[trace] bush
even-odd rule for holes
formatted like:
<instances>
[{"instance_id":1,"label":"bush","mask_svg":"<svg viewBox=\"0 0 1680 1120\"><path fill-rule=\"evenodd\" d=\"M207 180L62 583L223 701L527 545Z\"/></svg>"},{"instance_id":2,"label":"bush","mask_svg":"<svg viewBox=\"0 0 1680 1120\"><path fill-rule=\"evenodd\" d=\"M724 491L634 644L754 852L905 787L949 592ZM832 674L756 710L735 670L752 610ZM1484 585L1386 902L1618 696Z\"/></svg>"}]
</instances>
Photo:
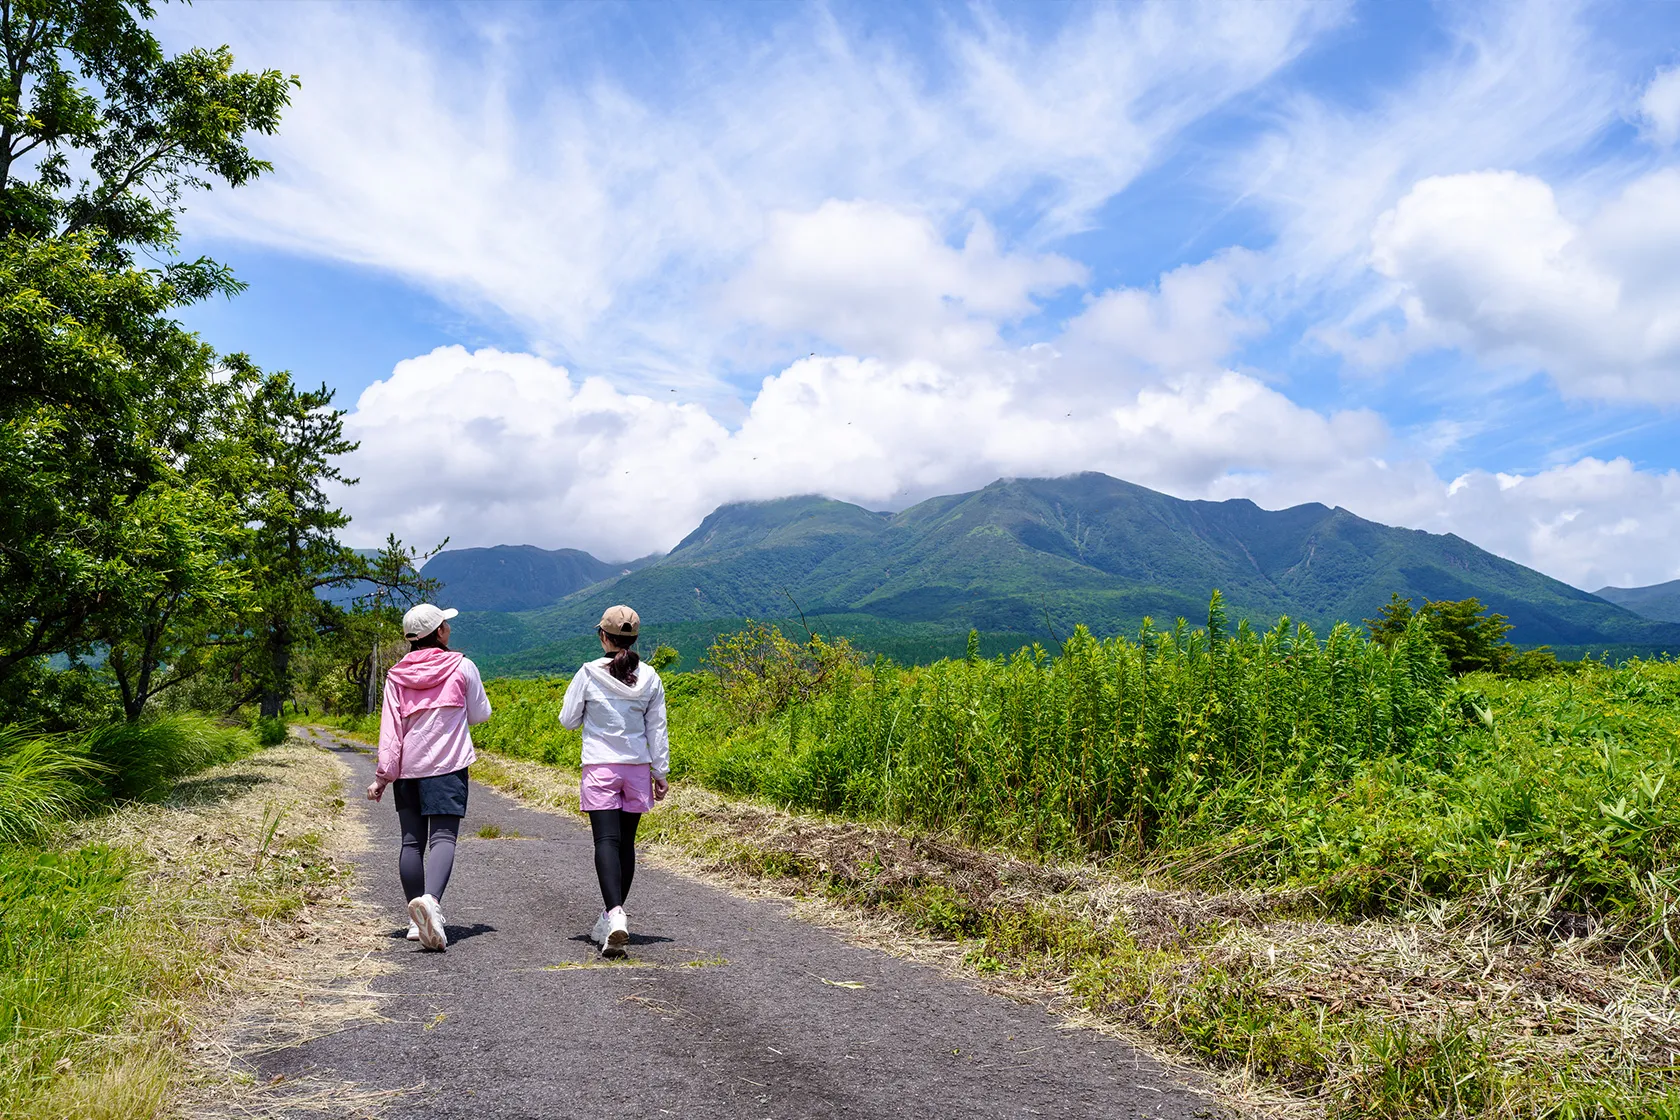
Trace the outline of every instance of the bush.
<instances>
[{"instance_id":1,"label":"bush","mask_svg":"<svg viewBox=\"0 0 1680 1120\"><path fill-rule=\"evenodd\" d=\"M808 701L834 687L840 678L854 675L862 659L843 637L831 643L814 634L804 646L787 639L777 627L750 621L744 630L720 637L708 650L704 662L721 684L724 707L738 724L744 725L779 711L798 701Z\"/></svg>"},{"instance_id":2,"label":"bush","mask_svg":"<svg viewBox=\"0 0 1680 1120\"><path fill-rule=\"evenodd\" d=\"M177 779L195 771L240 757L257 747L249 731L227 727L201 716L177 715L140 723L116 723L95 729L85 735L86 755L101 766L104 793L113 800L154 796L163 792Z\"/></svg>"},{"instance_id":3,"label":"bush","mask_svg":"<svg viewBox=\"0 0 1680 1120\"><path fill-rule=\"evenodd\" d=\"M290 732L287 723L283 717L259 717L254 724L254 729L258 743L264 746L275 746L285 742Z\"/></svg>"},{"instance_id":4,"label":"bush","mask_svg":"<svg viewBox=\"0 0 1680 1120\"><path fill-rule=\"evenodd\" d=\"M90 788L101 770L87 755L85 743L75 736L34 734L16 726L0 727L0 843L19 843L38 838L56 822L71 815L91 800Z\"/></svg>"}]
</instances>

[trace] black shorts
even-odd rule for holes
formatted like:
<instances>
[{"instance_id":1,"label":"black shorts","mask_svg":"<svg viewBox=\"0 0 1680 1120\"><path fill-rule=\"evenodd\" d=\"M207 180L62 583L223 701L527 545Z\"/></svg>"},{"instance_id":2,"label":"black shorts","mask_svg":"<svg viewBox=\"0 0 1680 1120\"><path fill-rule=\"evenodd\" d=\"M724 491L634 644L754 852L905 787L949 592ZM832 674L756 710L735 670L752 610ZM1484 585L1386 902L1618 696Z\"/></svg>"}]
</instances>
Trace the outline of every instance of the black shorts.
<instances>
[{"instance_id":1,"label":"black shorts","mask_svg":"<svg viewBox=\"0 0 1680 1120\"><path fill-rule=\"evenodd\" d=\"M398 811L428 816L435 815L463 816L467 813L468 791L468 767L447 774L418 778L400 778L392 783L393 801Z\"/></svg>"}]
</instances>

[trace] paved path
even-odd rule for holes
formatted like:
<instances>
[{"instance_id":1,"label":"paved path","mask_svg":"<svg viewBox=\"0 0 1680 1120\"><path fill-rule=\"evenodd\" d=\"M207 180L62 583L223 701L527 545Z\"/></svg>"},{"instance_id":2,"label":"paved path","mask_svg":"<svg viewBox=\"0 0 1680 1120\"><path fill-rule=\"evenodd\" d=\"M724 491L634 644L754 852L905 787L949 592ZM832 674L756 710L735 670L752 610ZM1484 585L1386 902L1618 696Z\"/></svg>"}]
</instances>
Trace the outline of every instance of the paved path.
<instances>
[{"instance_id":1,"label":"paved path","mask_svg":"<svg viewBox=\"0 0 1680 1120\"><path fill-rule=\"evenodd\" d=\"M391 1118L739 1118L749 1120L1190 1117L1212 1115L1207 1100L1182 1089L1151 1059L1096 1033L1063 1029L1043 1009L996 998L924 967L855 945L791 917L774 901L747 899L648 867L638 869L628 911L633 918L630 963L602 967L585 934L600 909L587 830L571 816L527 809L479 784L473 790L453 879L443 904L451 945L445 954L421 952L401 940L406 924L395 868L398 833L394 810L360 797L373 765L361 748L319 736L355 769L346 803L368 816L375 847L358 869L358 890L390 913L396 970L377 981L390 1022L372 1023L266 1056L261 1075L315 1075L380 1090L425 1084L385 1109ZM468 838L491 823L523 839Z\"/></svg>"}]
</instances>

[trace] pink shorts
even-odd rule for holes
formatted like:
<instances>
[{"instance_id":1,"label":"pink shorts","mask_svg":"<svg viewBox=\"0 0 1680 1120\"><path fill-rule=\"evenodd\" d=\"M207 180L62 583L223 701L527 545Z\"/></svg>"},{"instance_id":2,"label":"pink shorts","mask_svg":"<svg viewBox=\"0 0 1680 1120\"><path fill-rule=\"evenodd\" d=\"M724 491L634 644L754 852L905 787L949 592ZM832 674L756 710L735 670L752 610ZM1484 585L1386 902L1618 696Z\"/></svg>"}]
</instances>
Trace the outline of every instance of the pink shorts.
<instances>
[{"instance_id":1,"label":"pink shorts","mask_svg":"<svg viewBox=\"0 0 1680 1120\"><path fill-rule=\"evenodd\" d=\"M586 764L582 769L580 794L581 808L585 811L619 809L634 813L647 813L653 806L653 790L650 764Z\"/></svg>"}]
</instances>

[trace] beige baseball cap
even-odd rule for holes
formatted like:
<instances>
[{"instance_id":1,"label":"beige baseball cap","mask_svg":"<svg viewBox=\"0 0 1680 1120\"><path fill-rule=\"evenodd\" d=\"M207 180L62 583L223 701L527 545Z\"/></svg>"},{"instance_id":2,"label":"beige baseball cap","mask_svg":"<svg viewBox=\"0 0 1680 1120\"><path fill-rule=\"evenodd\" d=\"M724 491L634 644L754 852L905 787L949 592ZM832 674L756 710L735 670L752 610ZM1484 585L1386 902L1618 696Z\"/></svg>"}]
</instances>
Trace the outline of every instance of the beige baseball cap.
<instances>
[{"instance_id":1,"label":"beige baseball cap","mask_svg":"<svg viewBox=\"0 0 1680 1120\"><path fill-rule=\"evenodd\" d=\"M605 611L598 625L598 629L610 635L621 637L635 637L639 632L639 617L636 611L624 605L615 605Z\"/></svg>"},{"instance_id":2,"label":"beige baseball cap","mask_svg":"<svg viewBox=\"0 0 1680 1120\"><path fill-rule=\"evenodd\" d=\"M454 608L443 609L428 603L421 603L406 612L403 619L403 633L408 640L417 640L434 631L444 622L457 616L458 610Z\"/></svg>"}]
</instances>

